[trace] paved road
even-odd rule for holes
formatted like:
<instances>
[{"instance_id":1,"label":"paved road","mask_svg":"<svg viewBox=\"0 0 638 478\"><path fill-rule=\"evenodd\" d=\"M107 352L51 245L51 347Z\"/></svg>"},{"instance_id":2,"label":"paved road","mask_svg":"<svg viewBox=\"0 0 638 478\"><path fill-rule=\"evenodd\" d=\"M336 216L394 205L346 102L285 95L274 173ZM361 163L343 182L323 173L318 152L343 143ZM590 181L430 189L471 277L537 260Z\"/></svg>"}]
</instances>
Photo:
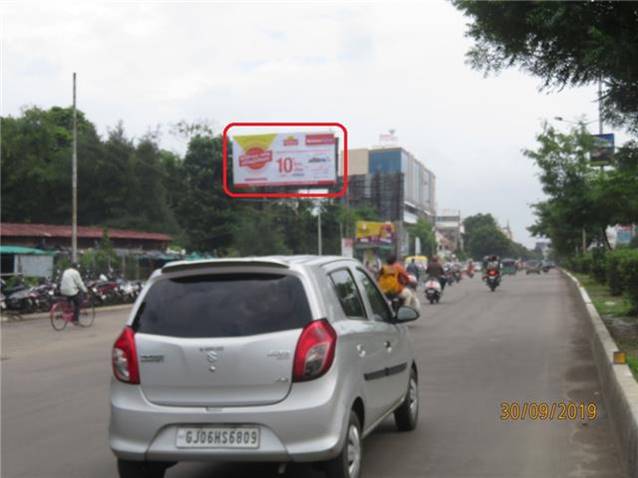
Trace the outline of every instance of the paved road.
<instances>
[{"instance_id":1,"label":"paved road","mask_svg":"<svg viewBox=\"0 0 638 478\"><path fill-rule=\"evenodd\" d=\"M548 275L511 277L493 294L478 279L466 280L446 291L442 304L424 306L422 318L411 327L420 365L422 411L418 430L411 433L397 433L390 419L365 441L364 474L367 478L398 477L472 478L623 477L588 344L582 332L582 322L564 278L554 271ZM107 446L108 388L110 377L110 347L125 318L124 311L101 313L92 329L71 328L56 334L45 320L2 325L2 478L73 477L111 478L116 476L115 462ZM596 421L529 421L507 422L499 419L501 401L558 401L597 402L600 416ZM217 464L179 464L166 474L170 478L277 476L270 468L259 465ZM308 465L289 466L287 477L322 477Z\"/></svg>"}]
</instances>

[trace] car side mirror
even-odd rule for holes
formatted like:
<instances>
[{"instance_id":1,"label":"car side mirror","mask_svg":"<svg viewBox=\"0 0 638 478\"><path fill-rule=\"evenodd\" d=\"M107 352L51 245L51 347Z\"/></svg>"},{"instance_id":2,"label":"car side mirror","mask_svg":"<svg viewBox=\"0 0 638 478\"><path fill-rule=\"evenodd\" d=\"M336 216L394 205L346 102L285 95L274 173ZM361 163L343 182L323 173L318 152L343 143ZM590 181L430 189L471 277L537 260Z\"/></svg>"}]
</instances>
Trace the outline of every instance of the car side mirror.
<instances>
[{"instance_id":1,"label":"car side mirror","mask_svg":"<svg viewBox=\"0 0 638 478\"><path fill-rule=\"evenodd\" d=\"M395 317L395 322L400 323L408 322L416 320L420 317L420 313L415 309L411 307L407 306L401 306L398 310Z\"/></svg>"}]
</instances>

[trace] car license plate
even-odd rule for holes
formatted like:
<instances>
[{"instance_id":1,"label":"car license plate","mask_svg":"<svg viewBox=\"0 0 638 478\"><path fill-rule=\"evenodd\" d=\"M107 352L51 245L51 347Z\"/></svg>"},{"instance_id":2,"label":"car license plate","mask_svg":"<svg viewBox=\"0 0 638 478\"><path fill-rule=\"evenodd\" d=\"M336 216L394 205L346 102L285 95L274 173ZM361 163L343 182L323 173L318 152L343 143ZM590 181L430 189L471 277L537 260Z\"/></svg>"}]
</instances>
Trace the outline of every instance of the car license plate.
<instances>
[{"instance_id":1,"label":"car license plate","mask_svg":"<svg viewBox=\"0 0 638 478\"><path fill-rule=\"evenodd\" d=\"M260 431L259 427L185 427L177 429L176 446L179 448L237 448L241 449L250 448L259 448L260 438Z\"/></svg>"}]
</instances>

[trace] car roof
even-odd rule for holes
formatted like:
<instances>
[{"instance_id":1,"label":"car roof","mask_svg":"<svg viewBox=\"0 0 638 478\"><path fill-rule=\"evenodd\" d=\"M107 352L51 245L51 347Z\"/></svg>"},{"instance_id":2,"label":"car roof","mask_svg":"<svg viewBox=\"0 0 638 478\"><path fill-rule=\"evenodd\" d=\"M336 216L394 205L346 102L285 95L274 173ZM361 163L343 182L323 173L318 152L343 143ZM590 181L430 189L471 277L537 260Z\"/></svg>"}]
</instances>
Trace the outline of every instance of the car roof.
<instances>
[{"instance_id":1,"label":"car roof","mask_svg":"<svg viewBox=\"0 0 638 478\"><path fill-rule=\"evenodd\" d=\"M340 256L298 255L290 255L286 256L282 255L274 256L259 256L238 258L206 259L191 261L176 261L165 264L162 268L162 272L169 272L193 270L218 266L221 267L234 267L249 266L264 267L287 268L298 266L322 266L326 264L338 261L354 261L354 259Z\"/></svg>"}]
</instances>

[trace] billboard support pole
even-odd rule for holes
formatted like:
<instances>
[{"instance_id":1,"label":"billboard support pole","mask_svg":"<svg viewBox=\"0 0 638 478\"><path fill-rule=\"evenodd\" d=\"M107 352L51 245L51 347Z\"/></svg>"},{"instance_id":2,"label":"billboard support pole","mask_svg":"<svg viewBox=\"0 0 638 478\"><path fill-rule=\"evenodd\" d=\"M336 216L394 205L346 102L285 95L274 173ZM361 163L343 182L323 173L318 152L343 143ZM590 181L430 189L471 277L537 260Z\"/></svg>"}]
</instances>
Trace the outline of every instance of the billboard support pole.
<instances>
[{"instance_id":1,"label":"billboard support pole","mask_svg":"<svg viewBox=\"0 0 638 478\"><path fill-rule=\"evenodd\" d=\"M318 245L318 255L322 255L322 226L321 207L321 203L322 202L318 201L318 208L317 223Z\"/></svg>"}]
</instances>

